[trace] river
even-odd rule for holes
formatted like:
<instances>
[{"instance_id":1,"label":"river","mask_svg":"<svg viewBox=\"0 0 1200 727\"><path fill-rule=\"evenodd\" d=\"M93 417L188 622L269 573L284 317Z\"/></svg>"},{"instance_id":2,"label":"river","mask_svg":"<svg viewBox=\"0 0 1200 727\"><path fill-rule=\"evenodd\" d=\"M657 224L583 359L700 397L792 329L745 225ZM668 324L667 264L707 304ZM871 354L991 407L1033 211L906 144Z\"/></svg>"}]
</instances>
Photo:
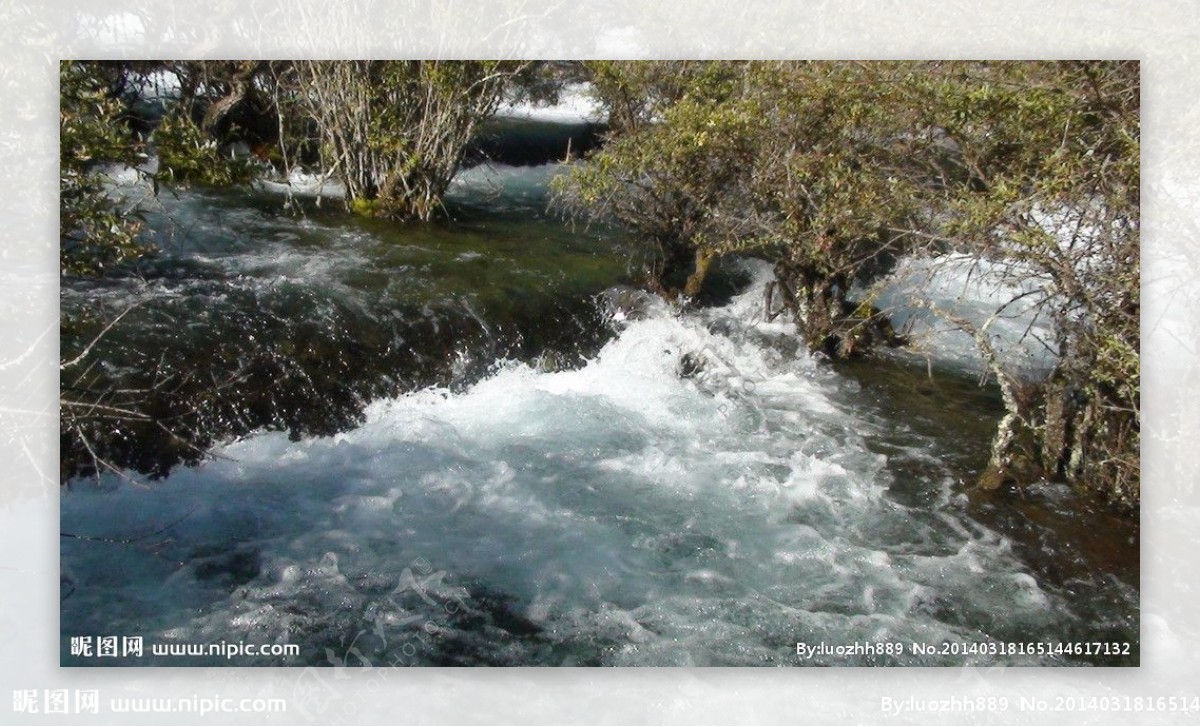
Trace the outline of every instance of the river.
<instances>
[{"instance_id":1,"label":"river","mask_svg":"<svg viewBox=\"0 0 1200 727\"><path fill-rule=\"evenodd\" d=\"M396 225L346 216L335 200L298 199L285 211L279 191L164 191L147 219L163 252L133 273L62 285L63 352L77 351L123 310L125 315L97 345L87 373L64 376L64 398L77 389L113 386L165 422L86 430L121 474L89 474L87 449L63 435L61 648L63 664L406 665L1136 665L1138 661L1138 527L1050 482L1008 496L972 490L1002 408L995 388L980 387L960 350L920 364L903 357L833 366L799 351L791 324L762 316L762 290L770 269L759 260L730 261L718 276L725 293L685 312L617 286L629 284L629 244L616 230L579 228L546 212L546 184L563 166L500 166L469 169L452 189L444 222ZM298 656L237 656L151 654L149 644L220 644L295 644ZM147 653L100 658L71 653L71 636L143 635ZM1102 653L1057 653L1012 645L1065 642L1128 644ZM797 644L826 645L831 653L797 655Z\"/></svg>"}]
</instances>

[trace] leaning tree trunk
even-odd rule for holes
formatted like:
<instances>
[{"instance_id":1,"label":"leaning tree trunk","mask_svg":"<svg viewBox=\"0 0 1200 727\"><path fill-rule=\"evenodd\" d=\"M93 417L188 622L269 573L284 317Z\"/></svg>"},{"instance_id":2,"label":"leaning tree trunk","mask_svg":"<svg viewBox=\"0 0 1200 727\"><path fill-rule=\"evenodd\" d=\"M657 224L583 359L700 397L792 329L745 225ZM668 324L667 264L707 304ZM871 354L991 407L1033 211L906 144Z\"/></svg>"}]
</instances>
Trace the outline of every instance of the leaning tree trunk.
<instances>
[{"instance_id":1,"label":"leaning tree trunk","mask_svg":"<svg viewBox=\"0 0 1200 727\"><path fill-rule=\"evenodd\" d=\"M225 139L239 118L243 119L257 114L258 101L254 86L255 77L264 64L258 61L241 61L230 80L230 90L228 94L214 102L207 108L201 123L201 129L208 137L219 141Z\"/></svg>"}]
</instances>

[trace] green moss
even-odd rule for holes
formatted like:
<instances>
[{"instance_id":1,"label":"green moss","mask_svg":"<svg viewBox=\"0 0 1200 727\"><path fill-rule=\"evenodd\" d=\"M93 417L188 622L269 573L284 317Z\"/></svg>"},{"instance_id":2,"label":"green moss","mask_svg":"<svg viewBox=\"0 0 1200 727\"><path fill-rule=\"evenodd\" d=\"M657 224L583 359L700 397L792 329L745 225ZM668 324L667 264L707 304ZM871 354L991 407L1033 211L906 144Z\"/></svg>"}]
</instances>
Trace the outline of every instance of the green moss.
<instances>
[{"instance_id":1,"label":"green moss","mask_svg":"<svg viewBox=\"0 0 1200 727\"><path fill-rule=\"evenodd\" d=\"M373 217L377 216L378 207L377 200L357 197L350 200L349 207L351 212L358 215L366 217Z\"/></svg>"}]
</instances>

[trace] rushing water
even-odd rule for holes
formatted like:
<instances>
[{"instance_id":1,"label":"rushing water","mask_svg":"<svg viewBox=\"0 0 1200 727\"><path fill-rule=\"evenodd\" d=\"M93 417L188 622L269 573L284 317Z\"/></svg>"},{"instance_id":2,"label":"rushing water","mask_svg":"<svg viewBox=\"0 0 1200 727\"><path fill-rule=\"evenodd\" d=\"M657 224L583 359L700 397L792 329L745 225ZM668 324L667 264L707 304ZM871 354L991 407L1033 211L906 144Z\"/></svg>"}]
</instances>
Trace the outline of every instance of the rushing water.
<instances>
[{"instance_id":1,"label":"rushing water","mask_svg":"<svg viewBox=\"0 0 1200 727\"><path fill-rule=\"evenodd\" d=\"M103 343L103 380L124 381L192 367L205 385L181 385L189 406L209 407L203 424L226 441L195 467L181 450L138 459L144 448L167 448L168 440L138 439L120 464L169 475L159 480L75 477L62 498L63 660L70 664L499 664L504 665L1137 664L1136 528L1093 511L1060 487L1040 485L1013 499L968 494L1001 408L996 395L947 368L932 375L897 360L834 368L804 354L788 324L762 317L763 263L743 262L744 291L721 304L682 312L631 293L596 295L624 278L624 253L611 233L575 229L541 215L546 168L476 173L458 185L454 221L437 226L373 224L311 209L305 218L278 214L279 198L189 192L167 202L156 224L165 253L141 275L64 287L64 350L87 341L113 311L140 302ZM70 655L69 636L143 635L149 643L288 643L300 646L299 657L158 657L98 659ZM1030 642L1129 641L1129 656L913 654L911 644ZM796 644L904 643L903 654L796 656ZM501 192L488 197L488 173Z\"/></svg>"},{"instance_id":2,"label":"rushing water","mask_svg":"<svg viewBox=\"0 0 1200 727\"><path fill-rule=\"evenodd\" d=\"M128 422L116 433L103 424L86 429L87 441L103 449L116 465L162 474L179 461L192 462L211 442L263 428L283 428L295 436L334 433L360 422L365 402L433 383L452 385L475 379L498 358L540 358L567 364L597 346L604 331L590 298L625 277L626 261L611 233L573 230L545 214L545 182L557 167L473 171L457 185L453 222L401 225L347 218L338 200L326 201L323 209L297 201L302 216L282 210L280 195L267 192L164 192L146 214L160 253L126 274L64 285L62 299L63 356L74 357L117 316L125 317L97 343L89 363L67 370L62 382L66 396L87 403L100 391L123 391L102 401L106 406L150 412L185 436L186 442L149 422ZM86 473L93 461L86 445L78 438L63 438L63 477Z\"/></svg>"}]
</instances>

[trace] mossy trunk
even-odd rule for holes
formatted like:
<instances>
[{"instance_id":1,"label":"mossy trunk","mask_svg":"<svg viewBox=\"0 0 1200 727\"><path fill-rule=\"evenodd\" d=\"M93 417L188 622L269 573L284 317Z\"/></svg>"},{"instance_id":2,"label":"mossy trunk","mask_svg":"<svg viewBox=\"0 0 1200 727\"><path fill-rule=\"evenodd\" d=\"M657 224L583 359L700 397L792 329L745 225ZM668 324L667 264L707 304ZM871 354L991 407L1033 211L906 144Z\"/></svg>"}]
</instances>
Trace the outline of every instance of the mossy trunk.
<instances>
[{"instance_id":1,"label":"mossy trunk","mask_svg":"<svg viewBox=\"0 0 1200 727\"><path fill-rule=\"evenodd\" d=\"M690 299L695 298L701 290L715 256L714 252L700 247L695 254L694 267L683 288L683 295Z\"/></svg>"},{"instance_id":2,"label":"mossy trunk","mask_svg":"<svg viewBox=\"0 0 1200 727\"><path fill-rule=\"evenodd\" d=\"M908 340L898 334L887 315L869 302L848 299L849 282L844 275L827 275L818 269L782 262L775 267L776 277L768 291L766 305L769 317L773 318L779 313L774 302L776 295L781 298L782 309L790 312L810 351L819 351L832 358L843 359L867 354L881 344L893 347L904 345Z\"/></svg>"},{"instance_id":3,"label":"mossy trunk","mask_svg":"<svg viewBox=\"0 0 1200 727\"><path fill-rule=\"evenodd\" d=\"M1140 424L1136 411L1118 406L1100 389L1079 386L1071 375L1059 367L1042 384L1026 385L1010 382L1011 395L1005 395L1007 413L1000 423L993 443L992 456L978 483L981 488L993 490L1008 486L1020 489L1022 485L1044 479L1059 480L1126 512L1137 510L1140 498L1140 463L1136 460L1140 439Z\"/></svg>"}]
</instances>

